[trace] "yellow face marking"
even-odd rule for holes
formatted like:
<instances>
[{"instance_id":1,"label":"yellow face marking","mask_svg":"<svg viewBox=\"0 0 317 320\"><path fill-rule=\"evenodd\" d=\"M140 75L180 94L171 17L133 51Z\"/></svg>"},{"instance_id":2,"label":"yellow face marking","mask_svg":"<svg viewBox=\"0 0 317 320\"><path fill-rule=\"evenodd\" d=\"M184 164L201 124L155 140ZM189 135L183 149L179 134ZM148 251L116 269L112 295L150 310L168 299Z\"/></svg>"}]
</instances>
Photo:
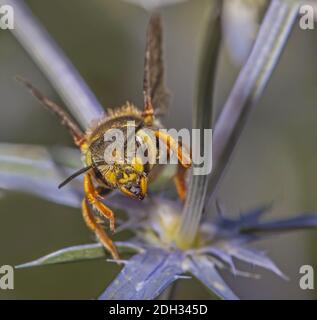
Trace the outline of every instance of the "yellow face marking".
<instances>
[{"instance_id":1,"label":"yellow face marking","mask_svg":"<svg viewBox=\"0 0 317 320\"><path fill-rule=\"evenodd\" d=\"M143 197L146 195L147 191L147 178L143 176L144 177L141 177L140 183L141 193Z\"/></svg>"},{"instance_id":2,"label":"yellow face marking","mask_svg":"<svg viewBox=\"0 0 317 320\"><path fill-rule=\"evenodd\" d=\"M115 172L112 170L108 170L104 175L105 180L110 183L110 184L115 186L117 182L117 178Z\"/></svg>"},{"instance_id":3,"label":"yellow face marking","mask_svg":"<svg viewBox=\"0 0 317 320\"><path fill-rule=\"evenodd\" d=\"M122 178L118 180L118 183L124 185L122 184L127 184L125 183L136 181L137 177L137 174L135 173L130 173L128 174L124 172Z\"/></svg>"},{"instance_id":4,"label":"yellow face marking","mask_svg":"<svg viewBox=\"0 0 317 320\"><path fill-rule=\"evenodd\" d=\"M135 157L132 159L132 163L131 165L136 171L141 173L142 172L144 171L144 167L142 161L140 157Z\"/></svg>"}]
</instances>

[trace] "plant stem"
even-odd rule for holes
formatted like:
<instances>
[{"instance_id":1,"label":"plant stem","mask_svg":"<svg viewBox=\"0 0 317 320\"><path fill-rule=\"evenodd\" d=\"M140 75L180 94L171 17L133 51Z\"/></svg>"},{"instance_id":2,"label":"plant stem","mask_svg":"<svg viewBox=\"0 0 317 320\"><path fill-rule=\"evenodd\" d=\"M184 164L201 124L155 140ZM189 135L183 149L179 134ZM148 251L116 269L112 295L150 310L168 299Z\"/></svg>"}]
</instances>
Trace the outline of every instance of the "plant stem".
<instances>
[{"instance_id":1,"label":"plant stem","mask_svg":"<svg viewBox=\"0 0 317 320\"><path fill-rule=\"evenodd\" d=\"M263 20L255 43L251 53L246 63L240 73L216 123L213 138L213 171L208 186L207 192L211 199L215 194L216 188L230 160L232 154L252 108L257 102L264 90L277 63L298 15L298 3L294 1L272 0Z\"/></svg>"},{"instance_id":2,"label":"plant stem","mask_svg":"<svg viewBox=\"0 0 317 320\"><path fill-rule=\"evenodd\" d=\"M24 3L23 1L13 0L0 0L0 5L9 5L13 7L14 11L14 28L12 32L15 37L42 71L60 96L73 115L83 128L87 128L93 120L98 119L104 112L104 110L81 76L44 28L34 16Z\"/></svg>"},{"instance_id":3,"label":"plant stem","mask_svg":"<svg viewBox=\"0 0 317 320\"><path fill-rule=\"evenodd\" d=\"M216 1L211 8L212 9L207 27L207 34L205 39L201 57L197 91L197 100L194 112L193 127L200 129L200 150L203 150L204 143L212 143L204 140L204 129L210 129L212 125L212 119L214 84L219 49L221 36L221 11L222 5L221 1ZM208 179L208 175L192 175L185 205L183 210L181 223L178 234L178 242L182 242L181 246L186 246L191 244L194 240L196 236L200 221L207 189Z\"/></svg>"}]
</instances>

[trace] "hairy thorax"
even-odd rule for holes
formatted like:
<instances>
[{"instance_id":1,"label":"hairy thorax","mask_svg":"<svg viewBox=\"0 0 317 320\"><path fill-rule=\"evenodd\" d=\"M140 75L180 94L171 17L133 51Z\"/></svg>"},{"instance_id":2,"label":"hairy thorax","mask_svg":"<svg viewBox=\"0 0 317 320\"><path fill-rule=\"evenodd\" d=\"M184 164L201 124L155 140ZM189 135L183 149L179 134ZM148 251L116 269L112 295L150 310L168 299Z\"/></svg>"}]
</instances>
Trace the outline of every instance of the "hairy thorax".
<instances>
[{"instance_id":1,"label":"hairy thorax","mask_svg":"<svg viewBox=\"0 0 317 320\"><path fill-rule=\"evenodd\" d=\"M141 183L140 180L143 176L147 179L151 171L155 164L153 163L159 157L157 142L153 137L153 132L162 126L157 121L150 129L139 125L143 123L142 112L133 105L128 102L125 106L108 111L107 117L105 117L95 125L87 131L87 146L84 151L84 161L87 166L93 165L94 178L98 184L110 189L120 188L124 186L135 189ZM122 152L111 149L111 145L115 141L108 138L108 134L114 129L122 131L123 143ZM138 150L146 157L140 157L139 152L128 161L127 156L127 141L134 138L134 143L135 151ZM109 158L113 159L113 163L102 163ZM134 127L132 132L136 134L134 137L130 137L131 127ZM138 190L132 190L133 192Z\"/></svg>"}]
</instances>

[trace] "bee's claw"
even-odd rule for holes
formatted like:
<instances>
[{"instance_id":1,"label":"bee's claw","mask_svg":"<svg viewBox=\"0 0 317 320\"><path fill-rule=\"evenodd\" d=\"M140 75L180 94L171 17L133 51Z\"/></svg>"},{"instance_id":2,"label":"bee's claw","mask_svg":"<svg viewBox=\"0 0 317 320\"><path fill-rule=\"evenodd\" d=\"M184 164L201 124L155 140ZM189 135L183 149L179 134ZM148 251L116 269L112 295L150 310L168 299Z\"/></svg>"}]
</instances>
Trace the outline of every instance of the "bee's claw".
<instances>
[{"instance_id":1,"label":"bee's claw","mask_svg":"<svg viewBox=\"0 0 317 320\"><path fill-rule=\"evenodd\" d=\"M82 209L83 217L88 227L94 232L101 243L105 248L107 250L111 253L113 259L118 260L120 259L118 252L116 247L112 241L108 236L103 228L98 224L95 216L93 215L88 206L88 201L85 197L82 202Z\"/></svg>"}]
</instances>

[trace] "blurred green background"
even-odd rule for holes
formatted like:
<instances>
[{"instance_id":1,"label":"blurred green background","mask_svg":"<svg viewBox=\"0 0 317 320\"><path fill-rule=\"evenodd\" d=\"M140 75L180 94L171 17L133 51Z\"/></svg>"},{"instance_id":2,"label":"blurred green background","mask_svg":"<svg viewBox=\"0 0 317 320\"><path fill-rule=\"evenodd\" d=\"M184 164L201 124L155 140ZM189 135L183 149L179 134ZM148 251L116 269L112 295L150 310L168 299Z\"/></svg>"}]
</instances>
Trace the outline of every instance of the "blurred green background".
<instances>
[{"instance_id":1,"label":"blurred green background","mask_svg":"<svg viewBox=\"0 0 317 320\"><path fill-rule=\"evenodd\" d=\"M224 203L229 215L235 216L244 211L269 202L275 201L270 217L284 217L307 211L317 212L317 125L317 31L303 31L296 25L285 51L259 104L253 112L219 191L219 199ZM145 34L149 14L136 6L117 0L28 0L29 6L72 61L105 108L120 105L129 100L141 106L142 100L142 83ZM0 266L4 264L17 265L70 245L89 243L93 242L93 237L84 224L79 211L47 202L31 196L11 192L2 194L0 201ZM62 129L54 117L43 109L13 78L16 74L24 75L55 101L61 102L46 80L24 51L9 32L0 30L0 141L4 142L49 145L73 145L66 130ZM168 127L182 128L191 126L191 114L194 101L198 59L209 0L196 0L162 9L165 28L165 51L168 85L173 94L173 101L166 123ZM91 299L98 296L119 270L116 266L103 260L15 271L15 289L11 291L0 290L0 299ZM317 291L302 291L299 287L299 267L304 264L311 264L317 269L317 257L315 247L317 230L286 235L259 243L258 247L268 252L283 272L289 276L289 282L260 269L255 270L262 275L262 280L252 280L228 276L232 289L243 298L313 298L317 296ZM216 105L219 112L239 70L229 57L227 47L223 46L219 67ZM211 298L203 287L190 280L181 280L176 292L176 298Z\"/></svg>"}]
</instances>

